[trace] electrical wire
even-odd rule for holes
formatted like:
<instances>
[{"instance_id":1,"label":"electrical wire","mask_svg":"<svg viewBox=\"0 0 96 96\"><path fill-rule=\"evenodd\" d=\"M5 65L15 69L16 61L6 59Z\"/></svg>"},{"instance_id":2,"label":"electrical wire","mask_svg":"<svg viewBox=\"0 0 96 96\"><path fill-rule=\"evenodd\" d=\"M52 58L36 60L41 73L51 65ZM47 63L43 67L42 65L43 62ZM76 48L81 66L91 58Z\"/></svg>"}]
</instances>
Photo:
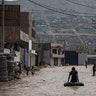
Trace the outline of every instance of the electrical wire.
<instances>
[{"instance_id":1,"label":"electrical wire","mask_svg":"<svg viewBox=\"0 0 96 96\"><path fill-rule=\"evenodd\" d=\"M77 16L82 17L96 17L96 15L87 15L89 14L85 15L85 13L80 14L82 13L78 14L76 14L65 12L64 11L66 10L61 9L57 9L53 7L43 4L38 3L32 0L27 0L30 2L36 5L44 8L55 12L67 15L74 16L79 17Z\"/></svg>"},{"instance_id":2,"label":"electrical wire","mask_svg":"<svg viewBox=\"0 0 96 96\"><path fill-rule=\"evenodd\" d=\"M81 14L83 15L85 14L88 15L92 15L90 14L85 12L83 13L77 11L70 9L72 10L68 10L71 12L75 12L74 13L82 15ZM67 10L59 9L60 10L64 12L65 11ZM92 14L95 15L96 17L96 14Z\"/></svg>"},{"instance_id":3,"label":"electrical wire","mask_svg":"<svg viewBox=\"0 0 96 96\"><path fill-rule=\"evenodd\" d=\"M90 8L95 9L96 9L96 6L91 6L79 3L73 1L67 0L65 0L65 1L78 5Z\"/></svg>"}]
</instances>

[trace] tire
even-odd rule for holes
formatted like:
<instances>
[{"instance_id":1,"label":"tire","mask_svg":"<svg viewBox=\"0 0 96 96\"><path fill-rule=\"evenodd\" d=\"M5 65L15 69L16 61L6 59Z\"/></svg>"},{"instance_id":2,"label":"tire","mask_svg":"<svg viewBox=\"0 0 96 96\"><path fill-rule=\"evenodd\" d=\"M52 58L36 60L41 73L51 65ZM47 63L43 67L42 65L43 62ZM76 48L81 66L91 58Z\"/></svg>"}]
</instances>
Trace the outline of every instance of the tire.
<instances>
[{"instance_id":1,"label":"tire","mask_svg":"<svg viewBox=\"0 0 96 96\"><path fill-rule=\"evenodd\" d=\"M7 67L7 62L5 61L0 61L0 67Z\"/></svg>"},{"instance_id":2,"label":"tire","mask_svg":"<svg viewBox=\"0 0 96 96\"><path fill-rule=\"evenodd\" d=\"M72 83L73 82L66 82L68 83L64 83L65 88L67 86L84 86L84 83L80 82L76 82Z\"/></svg>"},{"instance_id":3,"label":"tire","mask_svg":"<svg viewBox=\"0 0 96 96\"><path fill-rule=\"evenodd\" d=\"M3 73L8 72L7 69L7 67L3 68L5 67L1 68L0 69L0 73Z\"/></svg>"},{"instance_id":4,"label":"tire","mask_svg":"<svg viewBox=\"0 0 96 96\"><path fill-rule=\"evenodd\" d=\"M6 56L0 56L0 61L5 61L6 59L7 61Z\"/></svg>"}]
</instances>

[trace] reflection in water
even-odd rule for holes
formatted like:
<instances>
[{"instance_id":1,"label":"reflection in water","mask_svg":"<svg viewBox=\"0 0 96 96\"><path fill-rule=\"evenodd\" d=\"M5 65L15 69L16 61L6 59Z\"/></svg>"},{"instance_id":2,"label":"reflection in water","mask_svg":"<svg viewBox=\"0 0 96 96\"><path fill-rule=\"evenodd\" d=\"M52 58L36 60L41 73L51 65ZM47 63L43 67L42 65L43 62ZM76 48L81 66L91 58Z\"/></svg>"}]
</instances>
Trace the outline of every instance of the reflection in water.
<instances>
[{"instance_id":1,"label":"reflection in water","mask_svg":"<svg viewBox=\"0 0 96 96\"><path fill-rule=\"evenodd\" d=\"M70 87L69 88L75 91L79 89L80 86L72 86Z\"/></svg>"}]
</instances>

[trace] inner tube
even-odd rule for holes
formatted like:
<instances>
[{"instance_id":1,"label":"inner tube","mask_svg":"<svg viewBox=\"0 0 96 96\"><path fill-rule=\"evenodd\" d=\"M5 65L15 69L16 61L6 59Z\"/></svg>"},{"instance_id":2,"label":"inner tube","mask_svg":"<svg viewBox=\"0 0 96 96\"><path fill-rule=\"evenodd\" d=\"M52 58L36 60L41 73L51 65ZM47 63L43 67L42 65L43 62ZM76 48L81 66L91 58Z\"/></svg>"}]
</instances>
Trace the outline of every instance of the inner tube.
<instances>
[{"instance_id":1,"label":"inner tube","mask_svg":"<svg viewBox=\"0 0 96 96\"><path fill-rule=\"evenodd\" d=\"M67 86L84 86L84 83L80 82L68 82L64 83L65 88Z\"/></svg>"}]
</instances>

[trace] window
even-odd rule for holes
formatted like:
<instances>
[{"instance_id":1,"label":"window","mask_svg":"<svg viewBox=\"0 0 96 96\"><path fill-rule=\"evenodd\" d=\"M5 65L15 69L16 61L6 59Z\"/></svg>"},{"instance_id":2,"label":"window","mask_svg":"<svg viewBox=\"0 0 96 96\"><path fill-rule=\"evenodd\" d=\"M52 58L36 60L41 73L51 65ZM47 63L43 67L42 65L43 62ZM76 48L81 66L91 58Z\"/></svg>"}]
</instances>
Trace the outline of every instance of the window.
<instances>
[{"instance_id":1,"label":"window","mask_svg":"<svg viewBox=\"0 0 96 96\"><path fill-rule=\"evenodd\" d=\"M52 49L52 52L55 54L57 54L57 49Z\"/></svg>"},{"instance_id":2,"label":"window","mask_svg":"<svg viewBox=\"0 0 96 96\"><path fill-rule=\"evenodd\" d=\"M60 55L61 49L59 47L58 51L58 55Z\"/></svg>"}]
</instances>

